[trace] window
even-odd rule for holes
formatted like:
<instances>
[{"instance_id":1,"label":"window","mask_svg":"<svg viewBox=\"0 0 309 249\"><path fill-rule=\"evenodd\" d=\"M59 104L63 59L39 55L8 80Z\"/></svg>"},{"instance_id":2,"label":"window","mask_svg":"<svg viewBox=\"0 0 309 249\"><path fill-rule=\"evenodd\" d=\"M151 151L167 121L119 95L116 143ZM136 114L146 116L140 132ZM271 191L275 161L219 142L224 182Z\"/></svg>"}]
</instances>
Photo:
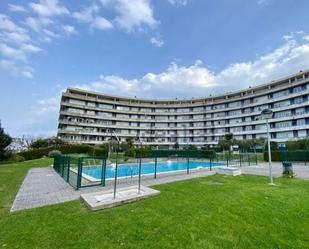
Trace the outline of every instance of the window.
<instances>
[{"instance_id":1,"label":"window","mask_svg":"<svg viewBox=\"0 0 309 249\"><path fill-rule=\"evenodd\" d=\"M304 102L304 100L302 96L300 97L298 97L294 98L294 103L296 104L300 104Z\"/></svg>"},{"instance_id":2,"label":"window","mask_svg":"<svg viewBox=\"0 0 309 249\"><path fill-rule=\"evenodd\" d=\"M275 118L279 118L284 117L291 116L291 111L284 111L280 112L276 112L274 115Z\"/></svg>"},{"instance_id":3,"label":"window","mask_svg":"<svg viewBox=\"0 0 309 249\"><path fill-rule=\"evenodd\" d=\"M295 115L302 115L306 113L305 108L297 108L295 111Z\"/></svg>"},{"instance_id":4,"label":"window","mask_svg":"<svg viewBox=\"0 0 309 249\"><path fill-rule=\"evenodd\" d=\"M243 101L243 105L248 105L252 102L251 101L250 99L246 99Z\"/></svg>"},{"instance_id":5,"label":"window","mask_svg":"<svg viewBox=\"0 0 309 249\"><path fill-rule=\"evenodd\" d=\"M221 112L220 113L216 113L215 112L214 117L224 117L225 116L225 112Z\"/></svg>"},{"instance_id":6,"label":"window","mask_svg":"<svg viewBox=\"0 0 309 249\"><path fill-rule=\"evenodd\" d=\"M240 118L236 119L230 119L230 124L232 124L241 123L242 121L242 119Z\"/></svg>"},{"instance_id":7,"label":"window","mask_svg":"<svg viewBox=\"0 0 309 249\"><path fill-rule=\"evenodd\" d=\"M286 121L284 122L279 122L275 124L276 129L277 128L281 128L290 127L292 126L292 121Z\"/></svg>"},{"instance_id":8,"label":"window","mask_svg":"<svg viewBox=\"0 0 309 249\"><path fill-rule=\"evenodd\" d=\"M278 132L277 134L277 138L281 139L285 139L292 138L294 137L293 132Z\"/></svg>"},{"instance_id":9,"label":"window","mask_svg":"<svg viewBox=\"0 0 309 249\"><path fill-rule=\"evenodd\" d=\"M307 137L307 134L306 130L299 130L298 133L298 137Z\"/></svg>"},{"instance_id":10,"label":"window","mask_svg":"<svg viewBox=\"0 0 309 249\"><path fill-rule=\"evenodd\" d=\"M225 104L218 104L220 105L215 105L213 109L224 109L225 108Z\"/></svg>"},{"instance_id":11,"label":"window","mask_svg":"<svg viewBox=\"0 0 309 249\"><path fill-rule=\"evenodd\" d=\"M300 119L296 121L296 125L298 126L302 126L306 124L305 119Z\"/></svg>"},{"instance_id":12,"label":"window","mask_svg":"<svg viewBox=\"0 0 309 249\"><path fill-rule=\"evenodd\" d=\"M200 112L204 110L204 108L202 107L195 107L193 110L196 112Z\"/></svg>"},{"instance_id":13,"label":"window","mask_svg":"<svg viewBox=\"0 0 309 249\"><path fill-rule=\"evenodd\" d=\"M229 105L229 108L237 107L241 105L241 103L242 102L239 101L235 102L229 103L228 107Z\"/></svg>"},{"instance_id":14,"label":"window","mask_svg":"<svg viewBox=\"0 0 309 249\"><path fill-rule=\"evenodd\" d=\"M241 114L241 110L236 110L232 111L229 111L229 116L236 116Z\"/></svg>"},{"instance_id":15,"label":"window","mask_svg":"<svg viewBox=\"0 0 309 249\"><path fill-rule=\"evenodd\" d=\"M108 109L113 109L113 106L112 105L104 104L99 104L99 108Z\"/></svg>"},{"instance_id":16,"label":"window","mask_svg":"<svg viewBox=\"0 0 309 249\"><path fill-rule=\"evenodd\" d=\"M69 99L69 103L79 105L85 105L85 101L82 101L73 99Z\"/></svg>"},{"instance_id":17,"label":"window","mask_svg":"<svg viewBox=\"0 0 309 249\"><path fill-rule=\"evenodd\" d=\"M293 88L293 93L297 93L303 91L303 87L302 86L298 86Z\"/></svg>"},{"instance_id":18,"label":"window","mask_svg":"<svg viewBox=\"0 0 309 249\"><path fill-rule=\"evenodd\" d=\"M286 96L289 94L289 90L285 90L283 91L277 92L273 94L273 98L278 98Z\"/></svg>"},{"instance_id":19,"label":"window","mask_svg":"<svg viewBox=\"0 0 309 249\"><path fill-rule=\"evenodd\" d=\"M255 97L253 100L254 103L260 102L258 103L262 103L268 100L268 96L267 95L263 95L265 96Z\"/></svg>"}]
</instances>

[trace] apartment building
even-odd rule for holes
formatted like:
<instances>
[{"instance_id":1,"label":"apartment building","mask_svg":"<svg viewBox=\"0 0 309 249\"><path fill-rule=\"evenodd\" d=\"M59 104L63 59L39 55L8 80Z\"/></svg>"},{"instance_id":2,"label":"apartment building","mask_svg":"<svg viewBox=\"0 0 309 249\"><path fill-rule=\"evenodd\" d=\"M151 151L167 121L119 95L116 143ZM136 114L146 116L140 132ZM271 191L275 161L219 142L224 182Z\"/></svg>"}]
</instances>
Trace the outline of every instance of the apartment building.
<instances>
[{"instance_id":1,"label":"apartment building","mask_svg":"<svg viewBox=\"0 0 309 249\"><path fill-rule=\"evenodd\" d=\"M181 146L187 144L192 144L199 147L208 144L217 144L219 140L223 138L226 133L233 133L236 139L255 139L261 137L266 137L266 128L265 121L261 119L261 111L266 108L273 110L274 114L270 122L271 140L279 142L307 137L309 133L309 69L269 83L230 93L202 98L159 100L161 99L147 99L115 96L73 88L69 88L62 94L59 119L58 136L64 140L73 143L101 144L115 139L115 133L122 142L129 138L139 138L145 144L159 146L171 147L177 142Z\"/></svg>"}]
</instances>

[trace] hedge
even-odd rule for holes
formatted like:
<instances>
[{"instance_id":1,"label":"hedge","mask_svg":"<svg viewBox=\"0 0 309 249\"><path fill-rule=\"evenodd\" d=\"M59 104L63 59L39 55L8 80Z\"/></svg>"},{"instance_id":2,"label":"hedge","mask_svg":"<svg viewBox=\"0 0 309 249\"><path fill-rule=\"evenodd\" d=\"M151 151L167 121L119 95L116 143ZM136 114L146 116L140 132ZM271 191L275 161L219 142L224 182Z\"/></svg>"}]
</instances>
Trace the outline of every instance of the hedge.
<instances>
[{"instance_id":1,"label":"hedge","mask_svg":"<svg viewBox=\"0 0 309 249\"><path fill-rule=\"evenodd\" d=\"M272 151L271 154L272 161L282 162L280 161L282 161L280 152L278 151ZM268 161L268 153L266 150L264 153L264 161Z\"/></svg>"},{"instance_id":2,"label":"hedge","mask_svg":"<svg viewBox=\"0 0 309 249\"><path fill-rule=\"evenodd\" d=\"M97 156L102 156L107 158L108 156L108 149L100 147L93 147L89 146L88 150L88 154L90 155Z\"/></svg>"},{"instance_id":3,"label":"hedge","mask_svg":"<svg viewBox=\"0 0 309 249\"><path fill-rule=\"evenodd\" d=\"M26 151L24 151L17 154L25 158L25 160L32 160L41 158L45 156L48 156L48 153L53 150L54 150L54 147L49 147L45 148L33 149Z\"/></svg>"},{"instance_id":4,"label":"hedge","mask_svg":"<svg viewBox=\"0 0 309 249\"><path fill-rule=\"evenodd\" d=\"M38 159L48 155L50 151L56 150L54 149L58 150L63 154L87 154L97 156L106 156L107 158L108 152L105 148L96 147L84 144L77 144L73 145L68 145L45 147L47 148L32 149L18 153L17 155L19 155L25 158L25 160L29 160Z\"/></svg>"},{"instance_id":5,"label":"hedge","mask_svg":"<svg viewBox=\"0 0 309 249\"><path fill-rule=\"evenodd\" d=\"M297 150L293 151L290 151L284 152L282 155L280 151L271 151L272 161L276 161L280 162L285 160L288 161L298 161L300 162L309 161L309 151L307 150ZM268 161L268 151L264 152L264 160L267 161Z\"/></svg>"}]
</instances>

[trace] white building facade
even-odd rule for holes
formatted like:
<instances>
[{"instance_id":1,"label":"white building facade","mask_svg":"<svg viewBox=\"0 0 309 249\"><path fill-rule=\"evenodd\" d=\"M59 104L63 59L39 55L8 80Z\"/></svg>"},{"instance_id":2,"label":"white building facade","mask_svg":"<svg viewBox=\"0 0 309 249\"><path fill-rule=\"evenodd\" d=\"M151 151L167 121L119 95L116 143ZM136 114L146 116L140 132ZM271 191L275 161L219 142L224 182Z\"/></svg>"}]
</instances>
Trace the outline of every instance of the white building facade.
<instances>
[{"instance_id":1,"label":"white building facade","mask_svg":"<svg viewBox=\"0 0 309 249\"><path fill-rule=\"evenodd\" d=\"M269 83L235 92L202 98L161 100L155 99L145 99L114 96L72 88L68 88L62 95L59 119L58 136L69 143L85 143L95 145L110 142L112 130L123 142L128 138L135 138L140 137L144 144L156 146L172 147L176 142L180 145L192 144L198 146L217 144L219 140L223 138L226 133L233 133L235 138L239 140L266 137L266 126L260 115L262 110L268 108L274 111L273 118L269 121L272 141L282 142L293 139L306 138L309 134L309 69Z\"/></svg>"}]
</instances>

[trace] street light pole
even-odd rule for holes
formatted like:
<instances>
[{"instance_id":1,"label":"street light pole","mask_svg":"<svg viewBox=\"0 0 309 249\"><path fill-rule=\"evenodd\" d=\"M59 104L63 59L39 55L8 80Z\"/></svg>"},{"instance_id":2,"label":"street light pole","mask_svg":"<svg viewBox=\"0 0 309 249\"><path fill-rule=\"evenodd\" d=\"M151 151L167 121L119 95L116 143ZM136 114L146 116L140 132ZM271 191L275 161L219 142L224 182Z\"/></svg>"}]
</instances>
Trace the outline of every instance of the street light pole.
<instances>
[{"instance_id":1,"label":"street light pole","mask_svg":"<svg viewBox=\"0 0 309 249\"><path fill-rule=\"evenodd\" d=\"M140 148L140 152L139 167L139 171L138 186L138 194L140 194L141 184L141 160L142 160L141 158L142 154L141 156L142 150L142 141L140 136L139 135Z\"/></svg>"},{"instance_id":2,"label":"street light pole","mask_svg":"<svg viewBox=\"0 0 309 249\"><path fill-rule=\"evenodd\" d=\"M272 170L272 160L271 155L270 138L270 134L269 119L271 119L273 114L273 111L269 109L263 109L261 113L262 119L263 117L266 121L267 135L268 153L269 172L269 183L270 185L274 185L273 181Z\"/></svg>"},{"instance_id":3,"label":"street light pole","mask_svg":"<svg viewBox=\"0 0 309 249\"><path fill-rule=\"evenodd\" d=\"M267 133L268 151L269 171L269 175L270 185L273 185L272 167L271 149L270 144L270 139L269 128L269 124L268 119L266 119Z\"/></svg>"},{"instance_id":4,"label":"street light pole","mask_svg":"<svg viewBox=\"0 0 309 249\"><path fill-rule=\"evenodd\" d=\"M117 179L118 163L118 157L119 147L120 141L116 133L112 130L112 134L113 132L117 140L117 144L116 159L115 171L114 184L114 200L116 197L116 193L117 183Z\"/></svg>"}]
</instances>

